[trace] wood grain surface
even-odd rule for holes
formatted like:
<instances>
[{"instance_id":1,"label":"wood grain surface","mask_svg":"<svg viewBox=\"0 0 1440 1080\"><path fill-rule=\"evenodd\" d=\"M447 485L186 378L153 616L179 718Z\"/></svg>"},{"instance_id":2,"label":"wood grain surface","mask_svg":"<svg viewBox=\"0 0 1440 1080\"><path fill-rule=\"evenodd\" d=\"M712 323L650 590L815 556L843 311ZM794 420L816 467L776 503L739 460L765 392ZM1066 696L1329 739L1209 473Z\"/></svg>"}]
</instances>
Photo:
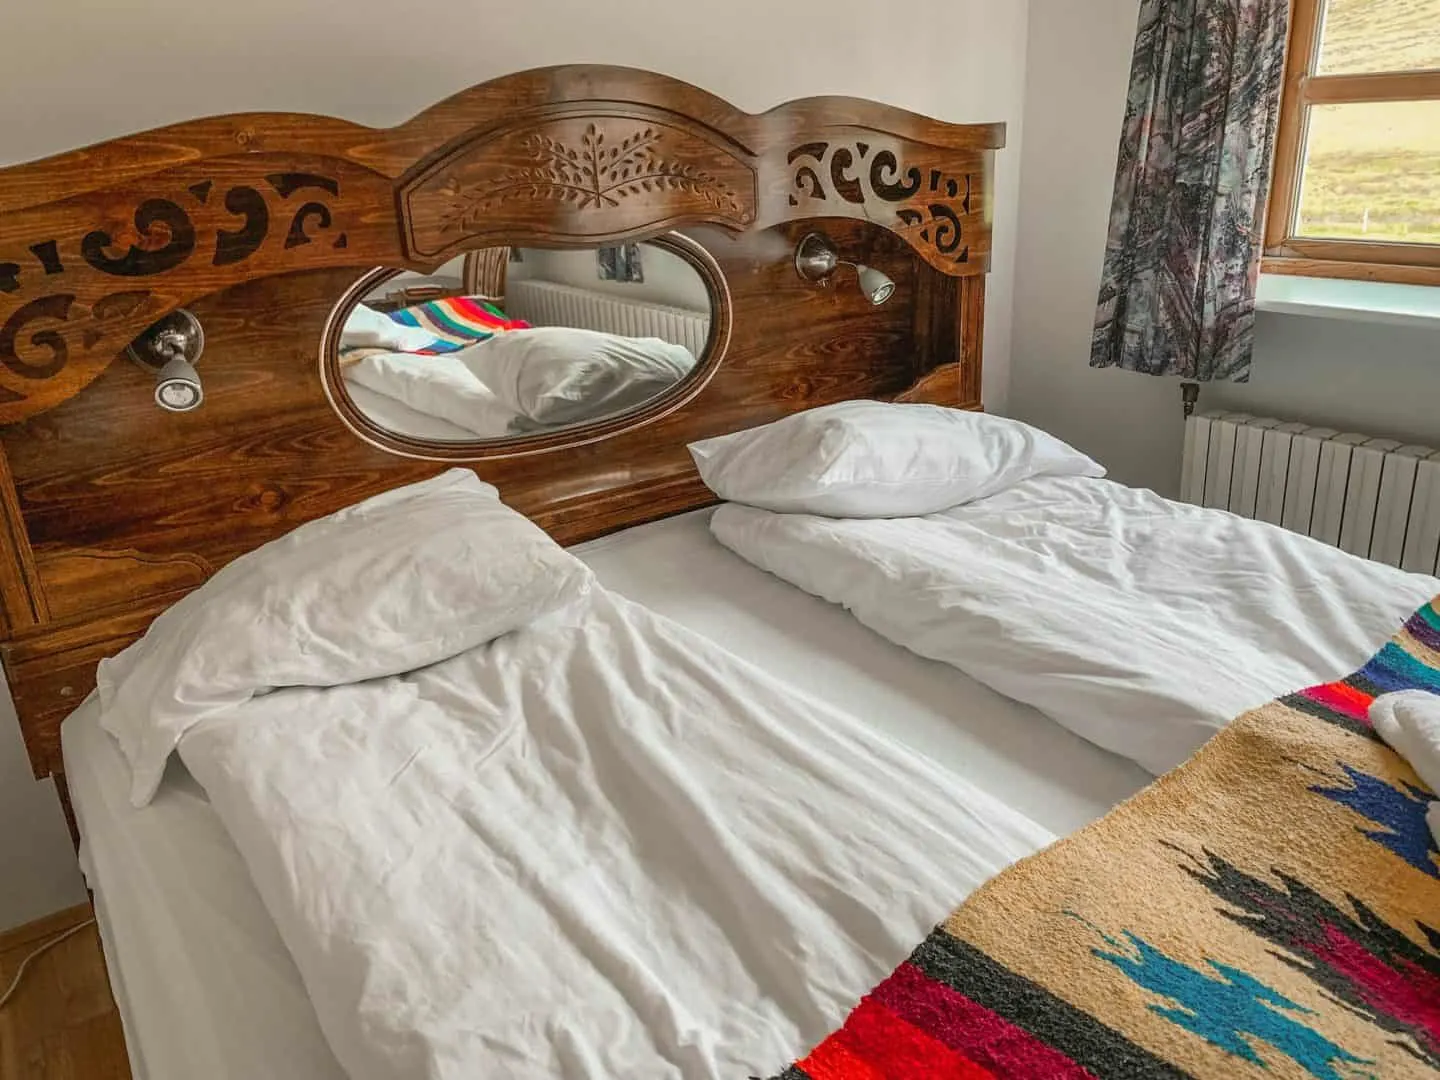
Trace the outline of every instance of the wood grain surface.
<instances>
[{"instance_id":1,"label":"wood grain surface","mask_svg":"<svg viewBox=\"0 0 1440 1080\"><path fill-rule=\"evenodd\" d=\"M128 1080L131 1076L120 1017L110 990L97 930L92 925L57 945L32 962L16 995L0 1014L0 1080ZM54 914L0 935L0 988L7 987L27 955L46 941L93 917L88 904Z\"/></svg>"}]
</instances>

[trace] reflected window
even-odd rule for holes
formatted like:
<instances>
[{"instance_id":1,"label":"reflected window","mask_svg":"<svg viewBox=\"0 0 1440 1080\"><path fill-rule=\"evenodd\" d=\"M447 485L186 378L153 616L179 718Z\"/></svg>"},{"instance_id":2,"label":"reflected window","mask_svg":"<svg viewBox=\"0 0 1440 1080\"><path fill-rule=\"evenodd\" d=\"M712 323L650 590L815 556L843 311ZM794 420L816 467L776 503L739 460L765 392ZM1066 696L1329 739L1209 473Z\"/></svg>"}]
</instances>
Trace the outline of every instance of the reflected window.
<instances>
[{"instance_id":1,"label":"reflected window","mask_svg":"<svg viewBox=\"0 0 1440 1080\"><path fill-rule=\"evenodd\" d=\"M598 275L601 281L613 281L623 283L644 284L644 277L640 244L629 244L616 247L601 248L597 253Z\"/></svg>"}]
</instances>

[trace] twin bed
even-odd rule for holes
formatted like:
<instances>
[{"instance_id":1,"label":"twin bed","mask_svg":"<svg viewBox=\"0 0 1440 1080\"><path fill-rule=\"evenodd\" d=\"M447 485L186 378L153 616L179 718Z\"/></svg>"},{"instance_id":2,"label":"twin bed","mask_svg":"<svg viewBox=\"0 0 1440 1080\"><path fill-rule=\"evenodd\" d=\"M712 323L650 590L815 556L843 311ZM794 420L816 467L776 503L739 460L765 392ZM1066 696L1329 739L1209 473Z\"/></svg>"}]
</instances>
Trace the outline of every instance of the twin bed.
<instances>
[{"instance_id":1,"label":"twin bed","mask_svg":"<svg viewBox=\"0 0 1440 1080\"><path fill-rule=\"evenodd\" d=\"M71 315L24 345L72 350L61 381L29 380L0 404L9 544L0 563L6 670L37 775L54 775L69 802L135 1074L153 1080L242 1077L870 1077L852 1027L826 1041L854 1008L952 908L1008 867L1072 834L1174 788L1188 757L1236 713L1361 667L1440 582L1369 563L1275 528L1122 488L1070 447L977 410L994 127L942 124L865 102L818 98L752 118L689 86L621 68L563 68L512 76L470 91L387 133L306 118L222 118L127 141L78 183L78 156L0 172L0 237L79 249L125 184L161 187L198 220L192 247L234 232L196 186L211 167L299 223L246 266L147 261L168 239L140 231L131 264L146 294L128 314L101 302L116 276L102 257L20 277L0 317L33 324L44 289L69 288ZM357 387L337 386L333 340L357 270L377 262L428 270L467 245L609 243L683 226L704 237L714 324L710 350L655 399L555 431L461 440L452 429L388 427ZM1097 994L1136 1021L1097 1028L1037 1007L1039 983L998 972L986 984L1033 993L966 1013L970 1038L931 1048L999 1076L1266 1075L1267 1062L1193 1030L1177 1051L1155 1032L1164 991ZM140 374L92 359L180 302L210 325L206 409L149 425L132 404ZM890 306L801 280L785 254L818 220L898 284ZM642 163L664 179L630 192L551 160L570 146L661 146ZM1402 1060L1435 1058L1423 1015L1389 999ZM323 215L284 205L322 167L337 176ZM235 156L227 125L265 122L269 148ZM1109 1032L1090 1046L1064 1044L1063 1031ZM161 144L190 150L158 163L143 148ZM1330 1011L1323 990L1303 991L1302 1007ZM827 417L865 421L835 438ZM1192 810L1180 833L1205 836Z\"/></svg>"}]
</instances>

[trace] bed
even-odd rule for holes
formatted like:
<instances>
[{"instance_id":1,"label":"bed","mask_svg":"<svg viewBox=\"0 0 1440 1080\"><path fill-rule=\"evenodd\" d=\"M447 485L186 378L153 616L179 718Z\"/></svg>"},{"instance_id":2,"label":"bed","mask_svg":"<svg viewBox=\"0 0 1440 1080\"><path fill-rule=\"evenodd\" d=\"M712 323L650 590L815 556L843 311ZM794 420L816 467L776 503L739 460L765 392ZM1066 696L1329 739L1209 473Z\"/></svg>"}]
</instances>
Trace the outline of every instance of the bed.
<instances>
[{"instance_id":1,"label":"bed","mask_svg":"<svg viewBox=\"0 0 1440 1080\"><path fill-rule=\"evenodd\" d=\"M949 413L979 411L996 125L944 123L857 99L811 98L754 117L675 79L624 68L568 67L518 74L473 87L393 130L287 115L209 118L0 172L0 600L5 671L36 778L54 778L91 885L136 1070L142 1077L340 1075L340 1050L352 1075L390 1075L342 1035L353 980L330 972L296 933L311 894L353 914L355 897L323 880L293 891L273 872L283 834L260 823L266 771L226 772L243 737L215 722L148 778L159 797L134 809L138 780L95 717L96 668L244 572L242 557L459 466L594 569L594 639L645 643L659 700L669 700L679 673L704 689L716 731L737 731L744 687L762 686L801 737L790 748L846 745L852 767L810 823L784 797L791 783L808 792L817 770L781 769L752 751L728 776L713 731L680 748L736 834L758 844L757 805L777 808L777 837L820 832L809 863L770 877L799 920L734 919L681 955L729 961L776 924L790 969L822 972L823 994L791 993L733 978L713 1015L620 1026L668 1047L660 1075L768 1074L821 1038L937 917L990 874L1102 815L1146 785L1146 771L955 670L883 641L843 612L747 564L713 538L714 498L686 446L813 408L861 399L935 404ZM338 340L349 306L398 269L426 273L466 250L494 255L513 244L579 248L661 239L687 252L712 301L706 349L684 377L644 405L558 430L463 438L398 400L378 420L342 373ZM172 416L156 413L153 375L116 357L160 317L183 305L205 326L205 406ZM366 702L397 679L430 685L486 642L314 691L288 681L230 711L303 744L308 702L328 725L333 701ZM629 879L649 826L673 826L655 799L584 869L613 914L617 881L686 892L685 858L652 860ZM338 852L355 840L335 801L316 799L301 868L327 835ZM609 1075L593 1038L548 1041L572 1075ZM756 1038L743 1063L714 1051L717 1014ZM615 686L591 668L602 693L545 699L532 711L554 720L569 702L611 703ZM311 763L297 748L272 762L292 801ZM834 792L863 808L855 848L820 827L845 818ZM390 556L450 537L433 520L388 546ZM871 819L908 806L894 846L877 842ZM916 854L927 815L940 822L942 860ZM538 622L496 640L513 656L542 638ZM395 929L394 942L454 928L420 918ZM359 584L330 589L336 612L366 601ZM867 859L890 868L886 898L863 880ZM508 905L555 897L491 881ZM513 966L498 965L521 1001L537 987ZM856 288L854 263L889 278L886 288ZM387 897L368 862L355 895ZM751 997L764 1003L764 1023L735 1024ZM426 1075L425 1047L404 1046L406 1068ZM812 939L799 931L812 907L829 925ZM514 1031L527 1027L501 995L491 999ZM835 259L806 259L822 227ZM363 820L389 829L384 802L378 795ZM495 985L467 971L464 991L495 995ZM690 977L691 1001L714 1002L714 988ZM561 756L563 771L586 777L584 755ZM553 814L535 812L535 832L553 840ZM408 758L381 779L411 784ZM625 940L657 960L630 920ZM520 935L516 950L539 950L545 934ZM368 588L403 580L394 562ZM315 548L310 563L324 574L331 549ZM215 694L236 671L216 661ZM664 999L662 978L631 985ZM170 646L176 667L191 659L183 640ZM440 589L420 593L464 616ZM642 699L633 670L618 689ZM878 762L870 785L855 755ZM906 889L897 854L919 883Z\"/></svg>"},{"instance_id":2,"label":"bed","mask_svg":"<svg viewBox=\"0 0 1440 1080\"><path fill-rule=\"evenodd\" d=\"M67 772L86 843L82 851L138 1076L341 1076L314 1018L302 985L238 854L200 789L176 761L162 797L144 814L127 804L128 774L112 742L84 709L64 725ZM709 511L700 511L618 533L573 549L595 570L603 584L681 623L832 706L840 707L1008 805L1030 826L1035 847L1094 819L1149 780L1141 769L1086 744L1033 711L988 690L952 669L882 643L839 611L757 571L718 544L708 533ZM180 1032L206 1032L205 1038L175 1037ZM218 969L231 973L225 981L210 977Z\"/></svg>"}]
</instances>

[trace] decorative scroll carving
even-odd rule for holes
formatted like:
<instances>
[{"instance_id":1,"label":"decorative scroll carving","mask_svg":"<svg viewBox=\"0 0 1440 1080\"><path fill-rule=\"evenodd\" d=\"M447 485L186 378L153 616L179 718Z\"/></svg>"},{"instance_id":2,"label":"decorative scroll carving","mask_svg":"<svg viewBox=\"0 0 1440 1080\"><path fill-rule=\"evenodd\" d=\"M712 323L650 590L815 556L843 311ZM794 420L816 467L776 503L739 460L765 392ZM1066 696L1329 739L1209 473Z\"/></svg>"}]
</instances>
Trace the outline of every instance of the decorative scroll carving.
<instances>
[{"instance_id":1,"label":"decorative scroll carving","mask_svg":"<svg viewBox=\"0 0 1440 1080\"><path fill-rule=\"evenodd\" d=\"M553 120L533 129L507 132L472 144L406 186L405 197L411 245L416 254L432 257L459 245L460 241L543 239L603 240L640 228L682 219L717 221L741 228L755 219L756 183L752 167L718 137L713 141L662 120L627 116Z\"/></svg>"},{"instance_id":2,"label":"decorative scroll carving","mask_svg":"<svg viewBox=\"0 0 1440 1080\"><path fill-rule=\"evenodd\" d=\"M245 221L239 230L218 230L212 265L224 266L242 262L253 254L263 244L269 229L269 209L264 197L255 188L240 185L227 192L223 205L231 214L243 217ZM209 181L202 186L208 196Z\"/></svg>"},{"instance_id":3,"label":"decorative scroll carving","mask_svg":"<svg viewBox=\"0 0 1440 1080\"><path fill-rule=\"evenodd\" d=\"M328 207L319 202L307 202L297 210L292 220L284 242L284 248L291 249L312 242L313 237L307 233L306 224L310 221L317 221L319 229L329 229L332 224L332 216Z\"/></svg>"},{"instance_id":4,"label":"decorative scroll carving","mask_svg":"<svg viewBox=\"0 0 1440 1080\"><path fill-rule=\"evenodd\" d=\"M194 251L196 243L195 229L187 213L175 202L161 198L150 198L141 203L135 212L134 227L143 242L131 245L123 256L111 256L105 251L115 243L110 233L104 230L96 230L86 234L81 243L81 254L89 265L103 273L123 277L143 277L174 269L186 261ZM168 242L157 248L151 245L168 234Z\"/></svg>"},{"instance_id":5,"label":"decorative scroll carving","mask_svg":"<svg viewBox=\"0 0 1440 1080\"><path fill-rule=\"evenodd\" d=\"M963 162L964 171L903 161L896 151L858 140L851 142L810 142L794 147L786 157L790 169L789 206L801 211L812 209L816 214L841 213L884 222L888 214L901 233L913 235L940 263L963 264L970 260L969 229L978 224L971 215L976 173Z\"/></svg>"},{"instance_id":6,"label":"decorative scroll carving","mask_svg":"<svg viewBox=\"0 0 1440 1080\"><path fill-rule=\"evenodd\" d=\"M921 170L914 166L902 171L895 154L889 151L881 151L872 159L869 176L871 186L877 197L887 202L902 202L912 197L921 187ZM903 171L905 181L899 181Z\"/></svg>"},{"instance_id":7,"label":"decorative scroll carving","mask_svg":"<svg viewBox=\"0 0 1440 1080\"><path fill-rule=\"evenodd\" d=\"M69 319L71 310L76 298L73 294L54 294L34 300L15 311L0 329L0 364L14 374L28 380L50 379L64 368L69 358L69 349L64 336L54 326L30 331L28 342L30 348L44 348L50 355L42 362L35 362L29 349L23 357L19 349L19 339L22 331L35 322L63 322Z\"/></svg>"},{"instance_id":8,"label":"decorative scroll carving","mask_svg":"<svg viewBox=\"0 0 1440 1080\"><path fill-rule=\"evenodd\" d=\"M266 179L282 198L288 198L297 191L308 188L325 191L337 198L340 193L339 182L333 178L306 172L284 172L267 175Z\"/></svg>"},{"instance_id":9,"label":"decorative scroll carving","mask_svg":"<svg viewBox=\"0 0 1440 1080\"><path fill-rule=\"evenodd\" d=\"M286 269L275 264L285 251L312 243L319 233L335 225L335 211L329 203L341 195L339 178L308 172L271 173L262 177L275 194L266 196L258 174L252 184L238 183L232 169L222 198L214 198L217 181L213 176L176 184L171 190L135 196L132 224L117 228L106 209L69 219L53 215L43 219L50 235L31 236L0 260L0 423L14 420L66 395L95 376L142 325L181 301L172 283L157 289L126 287L116 291L116 278L138 284L151 278L171 282L183 270L204 292L248 276L246 265L268 250L277 254L265 257L266 273ZM289 220L288 230L277 237L271 222ZM319 195L290 210L285 201L300 202L300 193ZM343 250L349 241L339 232L331 248ZM105 208L119 201L116 195L101 195Z\"/></svg>"},{"instance_id":10,"label":"decorative scroll carving","mask_svg":"<svg viewBox=\"0 0 1440 1080\"><path fill-rule=\"evenodd\" d=\"M30 249L32 253L40 263L46 275L53 275L63 273L64 269L63 263L59 254L57 244L53 239L32 245Z\"/></svg>"},{"instance_id":11,"label":"decorative scroll carving","mask_svg":"<svg viewBox=\"0 0 1440 1080\"><path fill-rule=\"evenodd\" d=\"M147 277L177 269L193 255L198 245L197 229L186 209L171 199L154 197L141 201L134 214L134 229L139 238L122 255L110 252L116 243L110 232L102 228L88 232L80 242L80 254L88 265L106 275L122 277ZM239 230L216 229L211 265L222 266L244 261L258 251L269 235L270 211L264 197L254 187L239 185L228 189L223 206L232 215L245 218ZM331 209L321 202L308 201L294 213L284 246L288 248L311 242L306 226L311 220L328 229L332 223ZM304 188L314 187L339 196L339 183L333 178L303 174L275 174L267 178L283 199ZM46 276L65 272L57 239L49 239L29 247ZM21 264L4 262L0 264L0 291L13 292L20 288ZM213 180L190 185L187 190L201 206L207 204Z\"/></svg>"},{"instance_id":12,"label":"decorative scroll carving","mask_svg":"<svg viewBox=\"0 0 1440 1080\"><path fill-rule=\"evenodd\" d=\"M284 242L285 250L311 243L314 238L307 230L307 222L317 221L317 229L329 229L332 224L332 216L329 207L318 201L306 201L294 214ZM339 193L339 183L331 178L310 173L293 172L272 174L266 178L281 197L287 199L297 192L307 189L321 190L338 197ZM344 236L337 239L336 246L344 248Z\"/></svg>"}]
</instances>

